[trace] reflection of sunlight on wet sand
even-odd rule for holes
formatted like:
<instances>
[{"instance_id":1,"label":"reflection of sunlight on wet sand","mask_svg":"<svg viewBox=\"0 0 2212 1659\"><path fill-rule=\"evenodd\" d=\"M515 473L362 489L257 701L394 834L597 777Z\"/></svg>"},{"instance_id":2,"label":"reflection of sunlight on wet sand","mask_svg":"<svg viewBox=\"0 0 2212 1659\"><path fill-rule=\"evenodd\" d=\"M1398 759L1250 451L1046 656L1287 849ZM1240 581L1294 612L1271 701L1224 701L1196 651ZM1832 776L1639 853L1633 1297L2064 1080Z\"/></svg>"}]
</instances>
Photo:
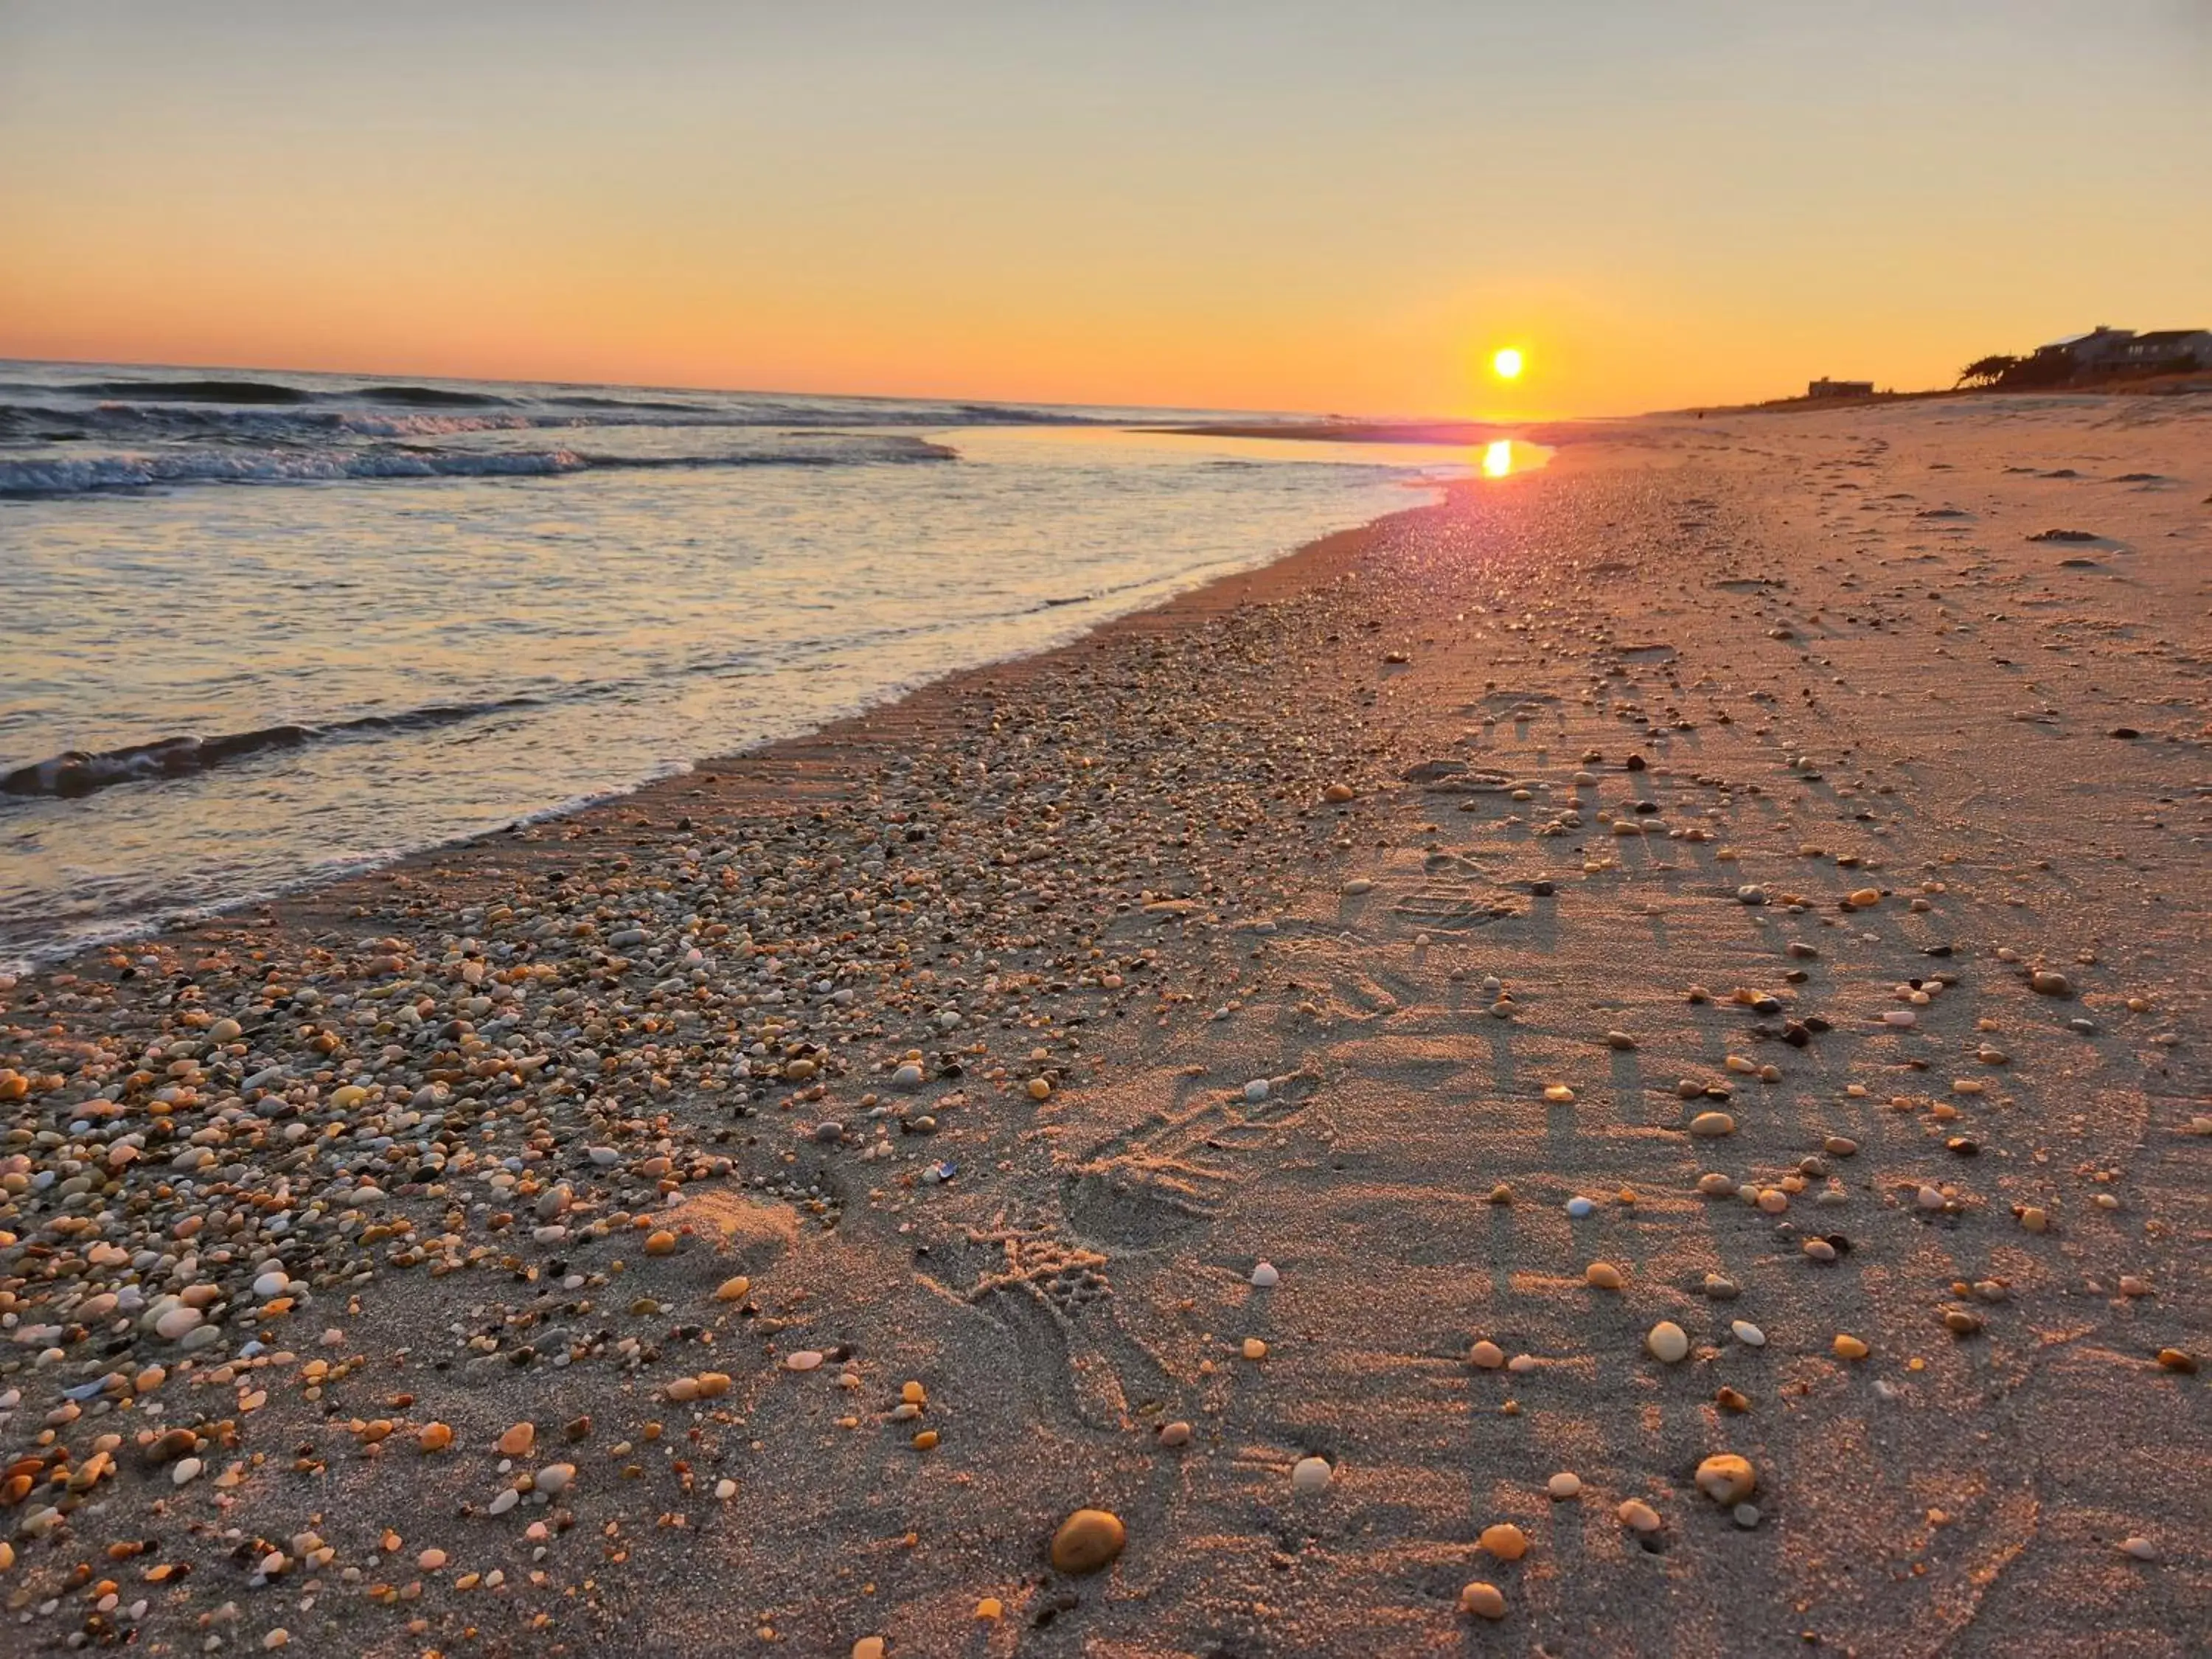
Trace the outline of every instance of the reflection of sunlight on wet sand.
<instances>
[{"instance_id":1,"label":"reflection of sunlight on wet sand","mask_svg":"<svg viewBox=\"0 0 2212 1659\"><path fill-rule=\"evenodd\" d=\"M1507 438L1487 442L1480 451L1480 471L1486 478L1498 478L1540 468L1548 461L1553 451L1548 447Z\"/></svg>"}]
</instances>

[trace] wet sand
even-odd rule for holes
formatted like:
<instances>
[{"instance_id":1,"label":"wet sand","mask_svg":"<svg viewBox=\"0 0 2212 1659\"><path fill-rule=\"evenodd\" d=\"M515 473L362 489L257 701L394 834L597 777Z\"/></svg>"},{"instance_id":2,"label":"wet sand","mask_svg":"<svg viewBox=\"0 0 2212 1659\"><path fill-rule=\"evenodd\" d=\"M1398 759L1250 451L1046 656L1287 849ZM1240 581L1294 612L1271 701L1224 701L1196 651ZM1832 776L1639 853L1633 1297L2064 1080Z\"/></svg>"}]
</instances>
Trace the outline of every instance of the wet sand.
<instances>
[{"instance_id":1,"label":"wet sand","mask_svg":"<svg viewBox=\"0 0 2212 1659\"><path fill-rule=\"evenodd\" d=\"M597 808L27 979L3 995L0 1268L10 1628L25 1651L134 1630L140 1650L412 1653L897 1654L2191 1654L2212 1640L2205 1205L2212 1081L2204 1057L2212 399L1962 402L1607 427L1535 474L1481 483L1027 660L959 676L871 714ZM1120 1516L1127 1547L1099 1573L1054 1571L1054 1531L1082 1506ZM1695 1472L1715 1453L1750 1460L1753 1516L1701 1494ZM1501 1620L1460 1609L1474 1582L1496 1587Z\"/></svg>"}]
</instances>

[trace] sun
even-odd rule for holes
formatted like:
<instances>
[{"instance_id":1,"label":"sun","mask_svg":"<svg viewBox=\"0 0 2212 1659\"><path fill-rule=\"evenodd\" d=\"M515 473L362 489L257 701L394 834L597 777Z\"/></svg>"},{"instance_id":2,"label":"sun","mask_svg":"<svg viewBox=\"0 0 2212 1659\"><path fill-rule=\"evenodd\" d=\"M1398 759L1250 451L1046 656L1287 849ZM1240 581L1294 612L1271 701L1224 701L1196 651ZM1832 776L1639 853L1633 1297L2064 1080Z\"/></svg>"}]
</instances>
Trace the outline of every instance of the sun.
<instances>
[{"instance_id":1,"label":"sun","mask_svg":"<svg viewBox=\"0 0 2212 1659\"><path fill-rule=\"evenodd\" d=\"M1498 350L1492 358L1492 368L1498 377L1509 380L1517 379L1522 371L1524 364L1523 355L1519 349L1509 347Z\"/></svg>"}]
</instances>

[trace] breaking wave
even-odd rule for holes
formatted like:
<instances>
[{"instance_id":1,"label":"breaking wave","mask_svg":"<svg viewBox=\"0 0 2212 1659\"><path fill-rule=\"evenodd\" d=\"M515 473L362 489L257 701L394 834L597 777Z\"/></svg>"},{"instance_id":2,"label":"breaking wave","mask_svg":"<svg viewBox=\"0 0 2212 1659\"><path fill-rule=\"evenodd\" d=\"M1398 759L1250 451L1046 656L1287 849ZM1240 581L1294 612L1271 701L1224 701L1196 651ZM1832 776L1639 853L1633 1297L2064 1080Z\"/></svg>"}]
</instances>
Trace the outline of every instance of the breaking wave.
<instances>
[{"instance_id":1,"label":"breaking wave","mask_svg":"<svg viewBox=\"0 0 2212 1659\"><path fill-rule=\"evenodd\" d=\"M389 714L371 714L318 726L286 724L212 737L185 735L98 752L72 750L0 775L0 793L18 796L79 797L118 784L185 776L254 754L353 736L422 731L538 704L538 697L518 696L477 703L430 705Z\"/></svg>"},{"instance_id":2,"label":"breaking wave","mask_svg":"<svg viewBox=\"0 0 2212 1659\"><path fill-rule=\"evenodd\" d=\"M956 452L944 446L908 437L809 434L804 445L775 445L738 453L641 456L595 453L568 448L509 452L398 447L361 448L204 447L121 454L0 456L0 495L64 495L170 486L229 483L268 485L399 479L550 477L598 470L877 465L956 459Z\"/></svg>"}]
</instances>

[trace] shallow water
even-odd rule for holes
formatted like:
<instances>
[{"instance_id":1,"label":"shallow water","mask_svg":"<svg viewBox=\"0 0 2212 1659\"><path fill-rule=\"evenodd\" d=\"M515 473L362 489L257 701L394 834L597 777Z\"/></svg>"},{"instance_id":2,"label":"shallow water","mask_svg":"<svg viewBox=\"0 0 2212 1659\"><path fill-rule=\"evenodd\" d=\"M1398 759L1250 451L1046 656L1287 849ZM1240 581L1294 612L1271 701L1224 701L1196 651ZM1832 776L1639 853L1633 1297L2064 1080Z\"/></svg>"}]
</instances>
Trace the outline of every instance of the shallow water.
<instances>
[{"instance_id":1,"label":"shallow water","mask_svg":"<svg viewBox=\"0 0 2212 1659\"><path fill-rule=\"evenodd\" d=\"M1477 470L1468 453L1201 438L1128 430L1172 413L448 383L409 386L337 378L0 364L0 961L33 959L632 787L693 762L798 732L959 667L1038 649L1229 570L1258 565L1317 535L1433 497L1437 481Z\"/></svg>"}]
</instances>

